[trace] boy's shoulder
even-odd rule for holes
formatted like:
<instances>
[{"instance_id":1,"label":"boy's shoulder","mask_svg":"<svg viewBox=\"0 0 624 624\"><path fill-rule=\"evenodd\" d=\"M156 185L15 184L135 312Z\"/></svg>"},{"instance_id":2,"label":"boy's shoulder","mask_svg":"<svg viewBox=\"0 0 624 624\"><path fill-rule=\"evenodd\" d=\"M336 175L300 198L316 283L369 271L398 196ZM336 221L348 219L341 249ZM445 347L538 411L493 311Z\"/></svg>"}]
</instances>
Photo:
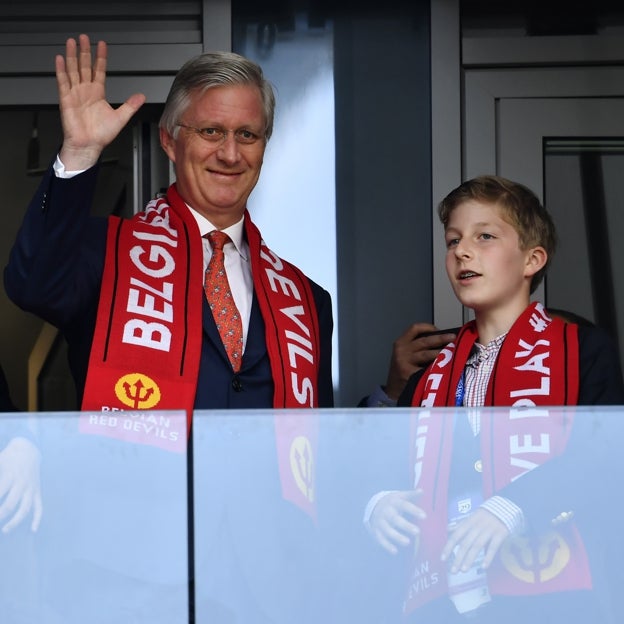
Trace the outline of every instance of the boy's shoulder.
<instances>
[{"instance_id":1,"label":"boy's shoulder","mask_svg":"<svg viewBox=\"0 0 624 624\"><path fill-rule=\"evenodd\" d=\"M584 352L593 352L604 349L612 351L617 355L617 346L614 339L610 333L601 327L589 325L578 324L579 348L582 354Z\"/></svg>"},{"instance_id":2,"label":"boy's shoulder","mask_svg":"<svg viewBox=\"0 0 624 624\"><path fill-rule=\"evenodd\" d=\"M619 352L617 344L609 332L599 327L579 325L578 329L579 345L579 372L580 380L579 405L624 405L624 383Z\"/></svg>"}]
</instances>

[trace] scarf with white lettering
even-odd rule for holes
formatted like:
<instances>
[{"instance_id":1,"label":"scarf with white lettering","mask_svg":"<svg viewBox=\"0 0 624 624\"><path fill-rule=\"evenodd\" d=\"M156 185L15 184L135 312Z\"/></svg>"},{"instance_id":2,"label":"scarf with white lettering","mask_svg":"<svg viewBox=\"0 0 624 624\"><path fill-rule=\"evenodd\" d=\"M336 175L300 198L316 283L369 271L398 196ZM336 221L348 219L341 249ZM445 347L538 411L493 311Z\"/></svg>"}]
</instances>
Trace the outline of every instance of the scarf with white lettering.
<instances>
[{"instance_id":1,"label":"scarf with white lettering","mask_svg":"<svg viewBox=\"0 0 624 624\"><path fill-rule=\"evenodd\" d=\"M197 386L202 339L203 269L202 240L195 220L173 184L165 197L150 201L143 212L130 219L109 218L106 255L97 317L82 405L82 411L106 412L124 410L187 410L189 429ZM309 282L299 269L277 257L266 245L246 211L244 223L249 249L254 288L266 329L265 336L274 385L274 408L317 407L320 340L317 313ZM310 425L308 432L295 428L279 432L280 419L276 418L278 448L288 449L303 436L314 448L315 427L312 419L300 418L302 428ZM299 483L301 475L292 473L289 461L280 459L280 465L287 467L295 497L303 493L302 507L308 506L313 497L309 473L303 476L308 492ZM96 431L101 434L128 439L129 431L116 431L107 426L108 431ZM168 441L134 440L175 450ZM185 449L186 434L179 438L177 451Z\"/></svg>"},{"instance_id":2,"label":"scarf with white lettering","mask_svg":"<svg viewBox=\"0 0 624 624\"><path fill-rule=\"evenodd\" d=\"M564 451L573 425L573 415L559 410L547 411L546 406L576 405L578 400L579 368L577 326L549 317L540 303L529 306L512 327L502 345L488 384L485 406L509 406L493 415L489 410L482 411L480 439L483 495L484 500L494 495L518 477ZM433 599L447 593L446 565L440 561L440 554L447 539L448 495L452 456L454 419L467 417L464 410L435 410L421 409L415 414L410 439L413 488L424 490L418 504L428 515L422 524L418 550L412 562L405 608L408 612ZM573 521L550 529L546 534L511 537L503 545L488 572L488 583L491 594L526 595L591 588L591 580L586 553ZM462 327L455 342L445 347L421 378L414 395L412 405L424 408L456 405L456 392L477 336L475 322L471 321Z\"/></svg>"}]
</instances>

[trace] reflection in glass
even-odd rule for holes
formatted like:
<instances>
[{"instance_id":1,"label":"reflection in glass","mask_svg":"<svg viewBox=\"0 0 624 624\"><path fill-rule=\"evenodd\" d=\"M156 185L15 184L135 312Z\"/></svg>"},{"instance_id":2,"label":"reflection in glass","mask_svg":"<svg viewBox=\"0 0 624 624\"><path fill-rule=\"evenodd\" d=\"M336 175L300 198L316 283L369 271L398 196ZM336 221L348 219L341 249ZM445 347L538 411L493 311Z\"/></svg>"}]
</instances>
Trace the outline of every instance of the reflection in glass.
<instances>
[{"instance_id":1,"label":"reflection in glass","mask_svg":"<svg viewBox=\"0 0 624 624\"><path fill-rule=\"evenodd\" d=\"M567 616L552 622L616 622L623 539L616 522L624 510L616 486L623 478L619 445L624 433L624 407L532 408L355 409L306 411L292 410L207 411L194 413L192 453L173 443L186 428L185 413L36 413L37 429L32 431L19 414L0 414L0 481L21 472L31 454L25 452L6 463L5 449L16 438L28 439L38 452L44 512L39 530L32 533L28 517L19 527L0 536L0 614L9 624L101 624L115 622L134 624L246 623L303 624L354 622L361 624L405 623L403 611L409 598L443 584L438 557L414 565L416 553L426 551L423 534L392 555L381 548L364 522L372 496L422 488L415 501L437 501L430 513L444 517L435 530L445 537L447 510L442 493L432 498L428 491L446 480L443 474L425 474L416 468L427 452L440 455L426 424L442 423L453 440L453 466L469 466L456 474L492 477L493 490L521 505L526 521L514 538L505 539L495 564L485 575L497 619L487 621L520 624L545 620L535 616L535 607ZM474 463L471 444L457 443L463 433L455 428L470 415L492 424L494 453L510 458L502 480L490 470L497 462L486 454ZM412 611L413 621L440 624L463 621L446 591ZM500 595L502 577L527 590L521 597ZM570 553L585 550L587 567L574 568ZM567 591L571 585L584 584L590 574L592 590ZM538 584L547 590L540 598L532 591ZM462 497L458 512L471 511ZM522 432L517 439L506 434Z\"/></svg>"}]
</instances>

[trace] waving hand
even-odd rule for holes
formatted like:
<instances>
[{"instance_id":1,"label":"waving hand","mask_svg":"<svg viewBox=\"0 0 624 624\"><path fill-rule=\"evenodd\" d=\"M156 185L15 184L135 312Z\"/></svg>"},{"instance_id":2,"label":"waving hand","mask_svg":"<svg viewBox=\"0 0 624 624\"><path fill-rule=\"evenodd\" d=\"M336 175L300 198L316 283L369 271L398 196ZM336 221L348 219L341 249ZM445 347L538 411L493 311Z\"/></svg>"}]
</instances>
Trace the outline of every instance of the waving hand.
<instances>
[{"instance_id":1,"label":"waving hand","mask_svg":"<svg viewBox=\"0 0 624 624\"><path fill-rule=\"evenodd\" d=\"M92 61L91 44L87 35L81 34L79 38L79 47L75 39L69 38L66 43L66 56L56 55L55 65L62 125L64 138L60 158L67 170L82 170L94 165L105 147L112 142L144 102L145 96L139 93L131 95L122 105L115 109L107 102L105 95L105 85L107 58L107 47L105 41L98 41L95 62Z\"/></svg>"}]
</instances>

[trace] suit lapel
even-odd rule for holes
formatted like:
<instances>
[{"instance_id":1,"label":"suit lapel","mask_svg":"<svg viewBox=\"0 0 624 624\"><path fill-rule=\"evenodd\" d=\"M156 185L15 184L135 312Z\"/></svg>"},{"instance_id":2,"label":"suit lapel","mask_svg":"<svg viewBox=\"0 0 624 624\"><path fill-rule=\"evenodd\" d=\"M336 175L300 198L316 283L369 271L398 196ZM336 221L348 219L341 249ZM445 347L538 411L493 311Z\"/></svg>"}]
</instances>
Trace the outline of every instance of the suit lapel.
<instances>
[{"instance_id":1,"label":"suit lapel","mask_svg":"<svg viewBox=\"0 0 624 624\"><path fill-rule=\"evenodd\" d=\"M241 371L251 368L267 353L266 347L265 328L256 296L254 292L247 339L243 358ZM229 366L229 360L205 296L203 299L203 328L206 339L210 341L225 363Z\"/></svg>"},{"instance_id":2,"label":"suit lapel","mask_svg":"<svg viewBox=\"0 0 624 624\"><path fill-rule=\"evenodd\" d=\"M230 363L218 330L208 303L206 297L203 297L203 307L202 311L203 327L204 333L207 338L212 344L219 356L230 366Z\"/></svg>"},{"instance_id":3,"label":"suit lapel","mask_svg":"<svg viewBox=\"0 0 624 624\"><path fill-rule=\"evenodd\" d=\"M267 353L264 321L262 317L255 292L254 292L248 332L242 365L243 369L250 368L254 366Z\"/></svg>"}]
</instances>

